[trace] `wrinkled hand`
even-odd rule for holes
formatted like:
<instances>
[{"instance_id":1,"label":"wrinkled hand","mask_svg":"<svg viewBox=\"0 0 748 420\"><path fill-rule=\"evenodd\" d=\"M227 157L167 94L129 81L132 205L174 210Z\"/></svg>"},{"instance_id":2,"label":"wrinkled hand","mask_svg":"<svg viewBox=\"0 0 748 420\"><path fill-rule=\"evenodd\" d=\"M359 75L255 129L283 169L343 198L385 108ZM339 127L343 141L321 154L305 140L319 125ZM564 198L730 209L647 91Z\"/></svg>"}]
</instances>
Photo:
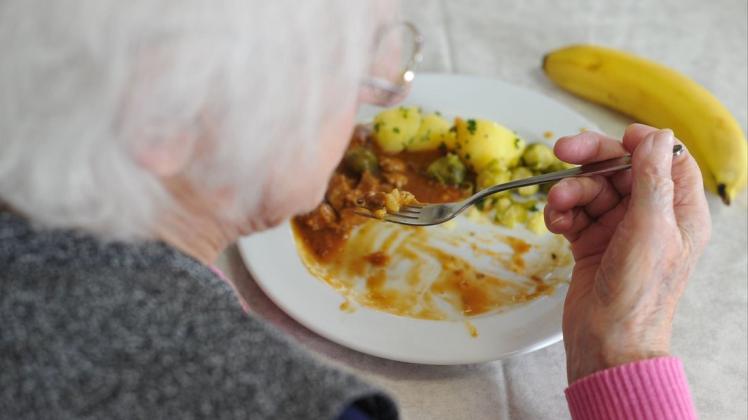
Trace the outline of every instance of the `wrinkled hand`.
<instances>
[{"instance_id":1,"label":"wrinkled hand","mask_svg":"<svg viewBox=\"0 0 748 420\"><path fill-rule=\"evenodd\" d=\"M634 124L625 131L622 143L597 133L589 132L560 139L554 148L558 158L571 163L582 164L632 154L632 169L606 177L601 176L564 179L550 190L544 220L552 232L564 235L571 244L575 265L564 308L563 331L567 357L567 372L569 383L597 371L629 362L669 354L672 318L689 276L710 235L710 219L700 172L694 158L687 153L673 159L672 152L674 140L672 132Z\"/></svg>"}]
</instances>

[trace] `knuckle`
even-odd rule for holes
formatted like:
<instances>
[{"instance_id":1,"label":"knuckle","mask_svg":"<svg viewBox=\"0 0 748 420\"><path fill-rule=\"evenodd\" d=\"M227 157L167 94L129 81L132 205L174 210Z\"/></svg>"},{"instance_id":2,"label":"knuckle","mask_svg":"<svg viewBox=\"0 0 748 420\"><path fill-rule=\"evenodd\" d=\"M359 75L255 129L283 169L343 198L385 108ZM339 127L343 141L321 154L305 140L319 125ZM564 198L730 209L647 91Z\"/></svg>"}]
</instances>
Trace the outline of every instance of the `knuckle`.
<instances>
[{"instance_id":1,"label":"knuckle","mask_svg":"<svg viewBox=\"0 0 748 420\"><path fill-rule=\"evenodd\" d=\"M674 182L670 177L662 175L656 168L650 167L643 167L639 175L638 181L654 194L659 195L672 196L674 189Z\"/></svg>"}]
</instances>

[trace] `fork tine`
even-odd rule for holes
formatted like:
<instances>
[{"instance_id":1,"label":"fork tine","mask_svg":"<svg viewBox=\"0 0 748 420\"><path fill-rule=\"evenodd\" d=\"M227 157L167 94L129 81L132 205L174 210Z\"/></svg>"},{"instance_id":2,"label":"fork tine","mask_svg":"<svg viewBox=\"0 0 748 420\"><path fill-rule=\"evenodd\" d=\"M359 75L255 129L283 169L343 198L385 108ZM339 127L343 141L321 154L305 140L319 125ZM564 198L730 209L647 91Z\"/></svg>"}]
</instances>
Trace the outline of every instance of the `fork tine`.
<instances>
[{"instance_id":1,"label":"fork tine","mask_svg":"<svg viewBox=\"0 0 748 420\"><path fill-rule=\"evenodd\" d=\"M417 225L417 218L405 217L398 215L391 215L389 214L384 217L384 221L390 222L407 225Z\"/></svg>"},{"instance_id":2,"label":"fork tine","mask_svg":"<svg viewBox=\"0 0 748 420\"><path fill-rule=\"evenodd\" d=\"M367 212L356 210L354 210L353 213L357 215L369 218L378 219L372 214Z\"/></svg>"},{"instance_id":3,"label":"fork tine","mask_svg":"<svg viewBox=\"0 0 748 420\"><path fill-rule=\"evenodd\" d=\"M407 214L398 212L396 213L389 213L386 215L390 216L400 218L416 220L418 219L418 215L416 214Z\"/></svg>"},{"instance_id":4,"label":"fork tine","mask_svg":"<svg viewBox=\"0 0 748 420\"><path fill-rule=\"evenodd\" d=\"M413 204L408 204L402 207L409 208L423 208L427 206L428 206L428 204L418 203L411 203Z\"/></svg>"},{"instance_id":5,"label":"fork tine","mask_svg":"<svg viewBox=\"0 0 748 420\"><path fill-rule=\"evenodd\" d=\"M410 207L404 206L406 207L401 207L399 212L398 213L410 214L417 215L421 213L421 208L416 208Z\"/></svg>"}]
</instances>

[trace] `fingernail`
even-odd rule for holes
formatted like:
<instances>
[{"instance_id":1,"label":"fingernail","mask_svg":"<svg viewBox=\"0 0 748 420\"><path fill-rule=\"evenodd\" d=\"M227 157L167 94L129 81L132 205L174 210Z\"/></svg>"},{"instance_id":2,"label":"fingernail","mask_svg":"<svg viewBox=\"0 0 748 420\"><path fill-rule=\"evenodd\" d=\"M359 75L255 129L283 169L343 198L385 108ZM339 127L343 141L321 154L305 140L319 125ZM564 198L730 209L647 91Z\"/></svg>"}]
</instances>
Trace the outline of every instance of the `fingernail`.
<instances>
[{"instance_id":1,"label":"fingernail","mask_svg":"<svg viewBox=\"0 0 748 420\"><path fill-rule=\"evenodd\" d=\"M674 138L673 132L669 129L662 130L658 130L655 134L653 144L653 148L655 153L672 153Z\"/></svg>"},{"instance_id":2,"label":"fingernail","mask_svg":"<svg viewBox=\"0 0 748 420\"><path fill-rule=\"evenodd\" d=\"M564 217L564 214L560 214L556 211L554 210L551 215L551 224L554 225L558 224L559 222L563 221Z\"/></svg>"}]
</instances>

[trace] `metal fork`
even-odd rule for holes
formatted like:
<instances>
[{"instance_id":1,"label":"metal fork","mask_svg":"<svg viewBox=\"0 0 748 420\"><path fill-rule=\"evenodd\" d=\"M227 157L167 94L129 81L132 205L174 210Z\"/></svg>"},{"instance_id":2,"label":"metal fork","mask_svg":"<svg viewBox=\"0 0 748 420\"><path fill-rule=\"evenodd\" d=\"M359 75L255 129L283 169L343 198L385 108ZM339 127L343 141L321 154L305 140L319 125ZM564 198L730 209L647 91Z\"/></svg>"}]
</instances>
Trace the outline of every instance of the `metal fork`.
<instances>
[{"instance_id":1,"label":"metal fork","mask_svg":"<svg viewBox=\"0 0 748 420\"><path fill-rule=\"evenodd\" d=\"M415 226L426 226L440 224L450 220L478 201L493 194L517 188L551 182L565 178L606 174L631 168L631 155L620 157L584 165L565 170L544 174L497 185L487 188L478 192L466 199L458 202L439 204L414 204L401 207L399 212L385 215L384 220L390 222ZM673 156L677 157L685 151L682 145L678 144L673 147ZM374 217L370 214L356 213L368 217Z\"/></svg>"}]
</instances>

